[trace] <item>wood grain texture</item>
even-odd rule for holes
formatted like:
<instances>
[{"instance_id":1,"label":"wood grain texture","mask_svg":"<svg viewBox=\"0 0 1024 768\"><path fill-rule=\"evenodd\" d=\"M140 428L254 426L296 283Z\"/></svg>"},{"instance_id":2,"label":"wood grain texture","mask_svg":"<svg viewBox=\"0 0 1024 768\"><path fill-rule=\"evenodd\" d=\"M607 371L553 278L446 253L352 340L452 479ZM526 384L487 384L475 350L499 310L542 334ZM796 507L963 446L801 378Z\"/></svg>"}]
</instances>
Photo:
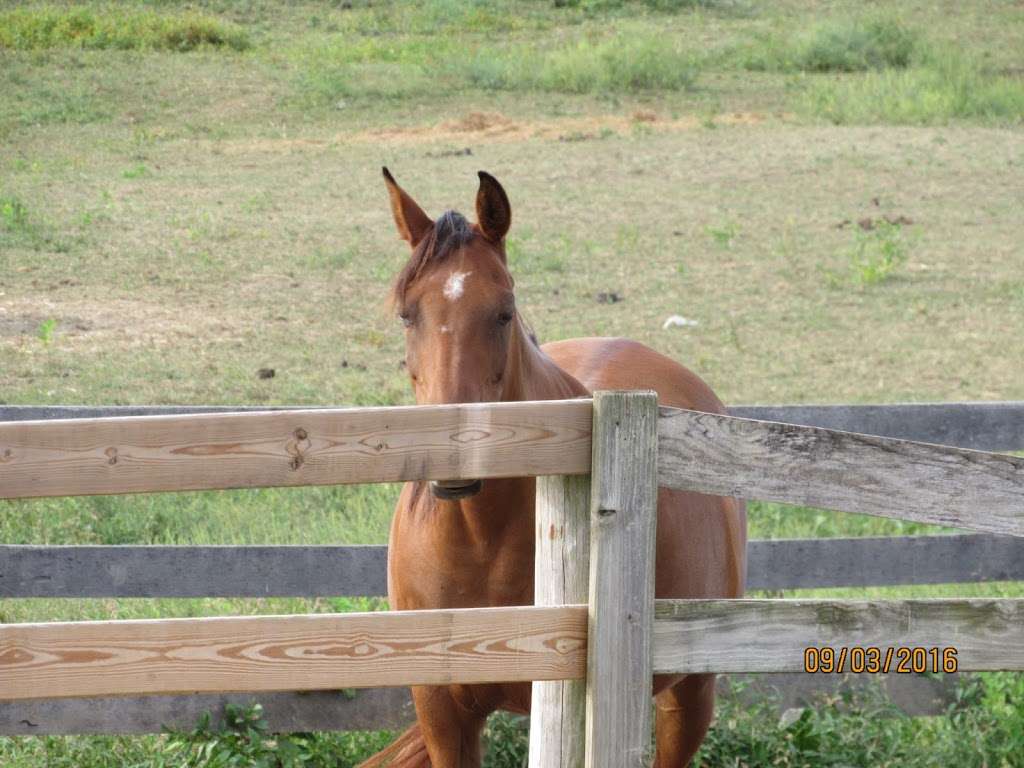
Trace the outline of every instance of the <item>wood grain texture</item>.
<instances>
[{"instance_id":1,"label":"wood grain texture","mask_svg":"<svg viewBox=\"0 0 1024 768\"><path fill-rule=\"evenodd\" d=\"M662 408L659 423L659 481L661 485L749 499L758 499L875 515L1000 534L1024 536L1024 458L781 423L755 421L708 413Z\"/></svg>"},{"instance_id":2,"label":"wood grain texture","mask_svg":"<svg viewBox=\"0 0 1024 768\"><path fill-rule=\"evenodd\" d=\"M767 540L749 541L747 547L748 567L747 590L768 589L775 590L786 589L983 582L1024 580L1024 538L980 534L974 535L924 536Z\"/></svg>"},{"instance_id":3,"label":"wood grain texture","mask_svg":"<svg viewBox=\"0 0 1024 768\"><path fill-rule=\"evenodd\" d=\"M590 465L591 401L583 399L563 401L165 416L90 420L13 422L0 424L0 498L14 498L188 490L383 482L425 479L477 478L556 474L586 474Z\"/></svg>"},{"instance_id":4,"label":"wood grain texture","mask_svg":"<svg viewBox=\"0 0 1024 768\"><path fill-rule=\"evenodd\" d=\"M804 650L811 646L850 647L956 647L959 671L1024 670L1024 599L997 598L993 599L936 599L869 601L831 600L656 600L654 632L654 667L656 672L801 672L804 668Z\"/></svg>"},{"instance_id":5,"label":"wood grain texture","mask_svg":"<svg viewBox=\"0 0 1024 768\"><path fill-rule=\"evenodd\" d=\"M530 607L313 615L0 625L0 699L19 699L198 692L228 692L310 690L406 685L569 679L585 675L586 613L584 606Z\"/></svg>"},{"instance_id":6,"label":"wood grain texture","mask_svg":"<svg viewBox=\"0 0 1024 768\"><path fill-rule=\"evenodd\" d=\"M731 416L797 424L989 451L1024 451L1024 402L1018 401L932 403L789 405L739 405L728 408ZM30 420L257 411L312 410L314 406L153 406L68 406L0 405L0 422Z\"/></svg>"},{"instance_id":7,"label":"wood grain texture","mask_svg":"<svg viewBox=\"0 0 1024 768\"><path fill-rule=\"evenodd\" d=\"M737 417L795 424L987 451L1024 451L1024 401L976 402L833 405L741 405L728 408L729 414Z\"/></svg>"},{"instance_id":8,"label":"wood grain texture","mask_svg":"<svg viewBox=\"0 0 1024 768\"><path fill-rule=\"evenodd\" d=\"M537 479L535 529L535 605L561 605L585 602L588 598L590 527L590 476L556 476ZM579 768L585 761L586 680L533 682L529 752L529 768Z\"/></svg>"},{"instance_id":9,"label":"wood grain texture","mask_svg":"<svg viewBox=\"0 0 1024 768\"><path fill-rule=\"evenodd\" d=\"M594 397L593 459L592 470L587 685L586 768L639 768L649 766L651 742L651 645L654 593L654 565L657 492L657 400L654 392L595 392Z\"/></svg>"},{"instance_id":10,"label":"wood grain texture","mask_svg":"<svg viewBox=\"0 0 1024 768\"><path fill-rule=\"evenodd\" d=\"M0 545L0 598L52 597L65 598L150 597L380 596L386 594L386 546L60 546ZM982 582L1024 580L1024 538L989 535L955 535L810 539L748 541L748 590Z\"/></svg>"},{"instance_id":11,"label":"wood grain texture","mask_svg":"<svg viewBox=\"0 0 1024 768\"><path fill-rule=\"evenodd\" d=\"M228 704L243 707L258 701L263 707L265 720L271 732L333 731L402 729L416 718L407 688L378 688L353 691L318 691L267 693L132 696L120 697L0 701L0 735L125 734L160 733L165 726L181 730L195 729L204 713L210 713L212 728L223 725L225 708Z\"/></svg>"}]
</instances>

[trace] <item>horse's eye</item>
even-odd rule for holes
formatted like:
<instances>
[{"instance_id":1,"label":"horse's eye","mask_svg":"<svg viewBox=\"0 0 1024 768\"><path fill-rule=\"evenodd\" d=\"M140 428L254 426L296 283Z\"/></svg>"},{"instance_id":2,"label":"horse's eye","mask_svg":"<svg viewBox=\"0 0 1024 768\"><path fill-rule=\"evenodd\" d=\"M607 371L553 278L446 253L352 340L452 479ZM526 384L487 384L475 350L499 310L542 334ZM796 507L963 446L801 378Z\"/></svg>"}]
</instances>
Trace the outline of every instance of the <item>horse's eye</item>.
<instances>
[{"instance_id":1,"label":"horse's eye","mask_svg":"<svg viewBox=\"0 0 1024 768\"><path fill-rule=\"evenodd\" d=\"M403 325L407 328L411 328L414 322L412 315L408 313L403 312L399 316L402 321Z\"/></svg>"},{"instance_id":2,"label":"horse's eye","mask_svg":"<svg viewBox=\"0 0 1024 768\"><path fill-rule=\"evenodd\" d=\"M509 324L513 318L513 314L510 312L502 312L497 316L497 321L500 326L504 326Z\"/></svg>"}]
</instances>

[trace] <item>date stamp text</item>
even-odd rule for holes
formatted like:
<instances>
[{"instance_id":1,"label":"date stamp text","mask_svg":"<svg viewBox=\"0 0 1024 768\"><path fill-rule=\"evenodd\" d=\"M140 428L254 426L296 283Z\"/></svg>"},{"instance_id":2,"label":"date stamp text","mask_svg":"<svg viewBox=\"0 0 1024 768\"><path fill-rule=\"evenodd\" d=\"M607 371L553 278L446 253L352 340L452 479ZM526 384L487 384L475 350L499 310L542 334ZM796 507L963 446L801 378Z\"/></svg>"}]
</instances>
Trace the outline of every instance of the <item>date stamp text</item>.
<instances>
[{"instance_id":1,"label":"date stamp text","mask_svg":"<svg viewBox=\"0 0 1024 768\"><path fill-rule=\"evenodd\" d=\"M953 647L857 646L848 647L812 646L804 650L804 672L811 673L837 674L846 672L857 673L887 673L891 671L904 674L919 673L955 673L957 669L957 649Z\"/></svg>"}]
</instances>

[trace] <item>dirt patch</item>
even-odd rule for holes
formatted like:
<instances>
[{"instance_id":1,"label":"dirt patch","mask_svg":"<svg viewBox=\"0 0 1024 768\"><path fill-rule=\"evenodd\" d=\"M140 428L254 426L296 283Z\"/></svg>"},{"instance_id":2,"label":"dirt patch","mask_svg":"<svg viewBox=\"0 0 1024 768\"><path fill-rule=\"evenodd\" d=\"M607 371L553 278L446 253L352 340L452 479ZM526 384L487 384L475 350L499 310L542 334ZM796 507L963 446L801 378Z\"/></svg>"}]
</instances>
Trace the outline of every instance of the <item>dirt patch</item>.
<instances>
[{"instance_id":1,"label":"dirt patch","mask_svg":"<svg viewBox=\"0 0 1024 768\"><path fill-rule=\"evenodd\" d=\"M442 124L445 129L462 132L474 132L501 131L514 128L515 124L511 120L500 113L471 112L454 121L448 121Z\"/></svg>"},{"instance_id":2,"label":"dirt patch","mask_svg":"<svg viewBox=\"0 0 1024 768\"><path fill-rule=\"evenodd\" d=\"M448 142L462 147L469 140L479 144L520 142L532 140L571 141L602 138L614 135L630 135L639 128L655 133L667 133L689 131L709 126L754 125L767 121L788 119L789 115L780 113L738 112L725 113L711 117L688 116L674 119L662 119L653 111L639 110L627 115L604 115L556 118L545 120L517 120L496 112L468 112L460 117L431 124L383 128L335 134L332 138L260 138L239 140L195 142L194 144L225 155L284 154L318 151L350 143L409 145ZM461 154L471 154L472 150L467 147Z\"/></svg>"},{"instance_id":3,"label":"dirt patch","mask_svg":"<svg viewBox=\"0 0 1024 768\"><path fill-rule=\"evenodd\" d=\"M77 300L61 301L38 298L5 300L0 306L0 346L40 342L41 329L52 323L45 333L53 346L73 348L80 352L92 349L151 347L172 346L201 337L208 339L240 339L243 329L208 309L197 307L192 312L182 312L170 302L166 305L124 300L96 301Z\"/></svg>"},{"instance_id":4,"label":"dirt patch","mask_svg":"<svg viewBox=\"0 0 1024 768\"><path fill-rule=\"evenodd\" d=\"M473 140L481 143L516 142L533 139L564 140L568 137L595 137L630 134L641 123L646 130L662 133L694 130L710 123L719 126L759 124L767 120L787 117L765 113L735 112L718 115L710 119L691 116L673 119L660 119L654 111L640 110L628 115L605 115L517 121L498 113L470 112L460 118L431 125L378 129L338 137L338 141L408 144L424 142Z\"/></svg>"}]
</instances>

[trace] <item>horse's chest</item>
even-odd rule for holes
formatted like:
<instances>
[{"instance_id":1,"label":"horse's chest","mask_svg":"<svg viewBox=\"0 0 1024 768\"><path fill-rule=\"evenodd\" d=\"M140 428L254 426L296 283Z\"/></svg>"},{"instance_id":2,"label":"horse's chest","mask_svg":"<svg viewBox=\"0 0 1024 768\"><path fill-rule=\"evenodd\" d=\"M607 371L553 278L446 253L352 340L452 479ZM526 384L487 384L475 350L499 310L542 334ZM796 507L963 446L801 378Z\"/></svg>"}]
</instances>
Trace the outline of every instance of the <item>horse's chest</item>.
<instances>
[{"instance_id":1,"label":"horse's chest","mask_svg":"<svg viewBox=\"0 0 1024 768\"><path fill-rule=\"evenodd\" d=\"M395 608L403 609L469 607L493 605L519 605L532 603L533 587L533 541L508 540L498 545L467 541L454 532L450 537L414 535L392 541L389 569L391 598Z\"/></svg>"}]
</instances>

